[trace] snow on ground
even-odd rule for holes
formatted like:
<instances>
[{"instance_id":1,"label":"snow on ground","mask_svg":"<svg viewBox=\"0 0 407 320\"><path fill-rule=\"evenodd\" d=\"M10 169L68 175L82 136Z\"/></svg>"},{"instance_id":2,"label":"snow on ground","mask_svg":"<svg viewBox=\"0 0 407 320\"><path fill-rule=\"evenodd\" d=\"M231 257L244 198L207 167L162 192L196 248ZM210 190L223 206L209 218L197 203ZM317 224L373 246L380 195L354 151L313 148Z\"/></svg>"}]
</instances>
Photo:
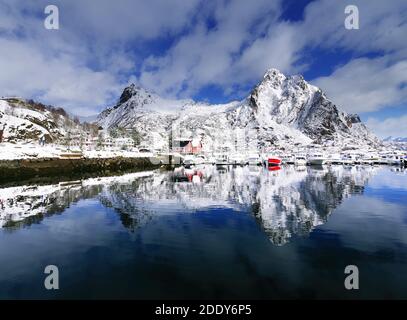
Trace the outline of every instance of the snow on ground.
<instances>
[{"instance_id":1,"label":"snow on ground","mask_svg":"<svg viewBox=\"0 0 407 320\"><path fill-rule=\"evenodd\" d=\"M41 146L37 144L25 143L16 144L10 143L0 143L0 160L34 159L47 158L59 158L62 153L69 153L66 147L62 146L49 144L50 145ZM86 150L82 151L84 158L105 158L124 157L128 158L145 157L154 156L149 153L143 153L131 151L127 151L91 150L89 151ZM77 150L71 149L71 151L81 151Z\"/></svg>"},{"instance_id":2,"label":"snow on ground","mask_svg":"<svg viewBox=\"0 0 407 320\"><path fill-rule=\"evenodd\" d=\"M99 150L101 151L96 150L93 150L89 151L83 151L83 154L85 158L107 158L122 157L129 158L146 157L150 157L154 155L151 153L144 153L129 151L117 151Z\"/></svg>"},{"instance_id":3,"label":"snow on ground","mask_svg":"<svg viewBox=\"0 0 407 320\"><path fill-rule=\"evenodd\" d=\"M0 160L9 160L24 159L47 158L52 158L59 157L60 150L56 149L56 147L51 145L47 145L42 147L37 144L24 144L0 143Z\"/></svg>"},{"instance_id":4,"label":"snow on ground","mask_svg":"<svg viewBox=\"0 0 407 320\"><path fill-rule=\"evenodd\" d=\"M0 111L6 114L8 114L12 113L14 117L20 118L23 119L29 118L33 118L37 119L41 121L45 121L48 119L47 118L44 114L37 111L31 110L26 108L22 108L12 107L10 105L7 101L1 100L0 101Z\"/></svg>"}]
</instances>

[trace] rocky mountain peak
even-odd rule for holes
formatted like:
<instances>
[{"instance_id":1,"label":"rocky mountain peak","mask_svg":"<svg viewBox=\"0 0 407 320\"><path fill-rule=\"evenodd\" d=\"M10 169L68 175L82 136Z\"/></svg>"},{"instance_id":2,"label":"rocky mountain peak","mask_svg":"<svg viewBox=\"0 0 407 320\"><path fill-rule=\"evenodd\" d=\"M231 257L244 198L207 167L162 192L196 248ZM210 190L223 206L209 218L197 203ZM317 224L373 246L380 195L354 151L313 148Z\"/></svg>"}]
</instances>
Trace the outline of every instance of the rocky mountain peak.
<instances>
[{"instance_id":1,"label":"rocky mountain peak","mask_svg":"<svg viewBox=\"0 0 407 320\"><path fill-rule=\"evenodd\" d=\"M359 115L355 114L349 114L347 115L347 119L350 123L354 124L357 123L361 123L361 119L360 119Z\"/></svg>"},{"instance_id":2,"label":"rocky mountain peak","mask_svg":"<svg viewBox=\"0 0 407 320\"><path fill-rule=\"evenodd\" d=\"M120 105L125 103L133 97L136 96L140 97L142 99L151 98L154 94L139 86L133 83L132 83L124 89L121 95L117 104L118 105Z\"/></svg>"},{"instance_id":3,"label":"rocky mountain peak","mask_svg":"<svg viewBox=\"0 0 407 320\"><path fill-rule=\"evenodd\" d=\"M274 86L278 86L282 84L285 79L286 81L286 76L281 72L277 69L273 68L267 70L263 77L262 83L266 82L269 83Z\"/></svg>"}]
</instances>

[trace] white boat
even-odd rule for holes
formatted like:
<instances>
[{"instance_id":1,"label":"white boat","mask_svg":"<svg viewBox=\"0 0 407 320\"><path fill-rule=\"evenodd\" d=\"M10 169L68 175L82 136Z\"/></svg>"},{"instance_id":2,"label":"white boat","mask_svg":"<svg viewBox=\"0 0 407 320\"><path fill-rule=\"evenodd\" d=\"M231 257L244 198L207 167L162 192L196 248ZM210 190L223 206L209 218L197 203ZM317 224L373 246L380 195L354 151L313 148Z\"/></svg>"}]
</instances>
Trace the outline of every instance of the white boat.
<instances>
[{"instance_id":1,"label":"white boat","mask_svg":"<svg viewBox=\"0 0 407 320\"><path fill-rule=\"evenodd\" d=\"M209 158L208 156L207 163L214 165L216 164L216 157L214 156L210 156Z\"/></svg>"},{"instance_id":2,"label":"white boat","mask_svg":"<svg viewBox=\"0 0 407 320\"><path fill-rule=\"evenodd\" d=\"M340 154L331 154L329 157L329 162L333 164L343 164L343 162L342 158Z\"/></svg>"},{"instance_id":3,"label":"white boat","mask_svg":"<svg viewBox=\"0 0 407 320\"><path fill-rule=\"evenodd\" d=\"M379 155L379 163L382 164L388 164L389 160L390 157L391 159L391 155L390 155L386 153L383 154L383 153Z\"/></svg>"},{"instance_id":4,"label":"white boat","mask_svg":"<svg viewBox=\"0 0 407 320\"><path fill-rule=\"evenodd\" d=\"M372 154L371 156L371 160L373 164L378 164L380 163L380 159L378 155L376 154Z\"/></svg>"},{"instance_id":5,"label":"white boat","mask_svg":"<svg viewBox=\"0 0 407 320\"><path fill-rule=\"evenodd\" d=\"M326 156L321 153L317 153L310 155L308 158L308 163L311 165L324 165L329 163L328 158L327 160Z\"/></svg>"},{"instance_id":6,"label":"white boat","mask_svg":"<svg viewBox=\"0 0 407 320\"><path fill-rule=\"evenodd\" d=\"M243 165L245 164L245 160L243 156L239 154L232 154L229 158L229 163L233 165Z\"/></svg>"},{"instance_id":7,"label":"white boat","mask_svg":"<svg viewBox=\"0 0 407 320\"><path fill-rule=\"evenodd\" d=\"M194 165L196 164L196 160L194 156L192 155L186 155L184 158L183 163L185 166L189 166Z\"/></svg>"},{"instance_id":8,"label":"white boat","mask_svg":"<svg viewBox=\"0 0 407 320\"><path fill-rule=\"evenodd\" d=\"M208 159L203 155L196 155L195 158L195 164L203 164L208 163Z\"/></svg>"},{"instance_id":9,"label":"white boat","mask_svg":"<svg viewBox=\"0 0 407 320\"><path fill-rule=\"evenodd\" d=\"M294 161L294 165L299 166L305 166L307 163L306 157L301 155L297 155L299 156L295 156Z\"/></svg>"},{"instance_id":10,"label":"white boat","mask_svg":"<svg viewBox=\"0 0 407 320\"><path fill-rule=\"evenodd\" d=\"M348 165L352 165L356 163L356 159L357 159L355 155L351 154L342 154L341 157L342 164Z\"/></svg>"},{"instance_id":11,"label":"white boat","mask_svg":"<svg viewBox=\"0 0 407 320\"><path fill-rule=\"evenodd\" d=\"M216 165L228 165L229 163L228 155L226 154L219 154L215 156L215 161Z\"/></svg>"},{"instance_id":12,"label":"white boat","mask_svg":"<svg viewBox=\"0 0 407 320\"><path fill-rule=\"evenodd\" d=\"M375 154L368 153L361 159L361 163L366 164L372 165L373 164L379 164L380 162L379 156Z\"/></svg>"},{"instance_id":13,"label":"white boat","mask_svg":"<svg viewBox=\"0 0 407 320\"><path fill-rule=\"evenodd\" d=\"M387 159L387 164L390 165L401 165L402 163L403 157L402 155L394 154L396 155L389 156Z\"/></svg>"},{"instance_id":14,"label":"white boat","mask_svg":"<svg viewBox=\"0 0 407 320\"><path fill-rule=\"evenodd\" d=\"M281 156L281 160L282 164L294 164L295 162L295 157L292 155L286 155L282 157Z\"/></svg>"},{"instance_id":15,"label":"white boat","mask_svg":"<svg viewBox=\"0 0 407 320\"><path fill-rule=\"evenodd\" d=\"M262 160L259 154L251 154L246 158L245 163L249 165L260 165L262 162Z\"/></svg>"},{"instance_id":16,"label":"white boat","mask_svg":"<svg viewBox=\"0 0 407 320\"><path fill-rule=\"evenodd\" d=\"M353 158L354 164L362 164L362 160L363 156L360 154L357 154L353 155Z\"/></svg>"}]
</instances>

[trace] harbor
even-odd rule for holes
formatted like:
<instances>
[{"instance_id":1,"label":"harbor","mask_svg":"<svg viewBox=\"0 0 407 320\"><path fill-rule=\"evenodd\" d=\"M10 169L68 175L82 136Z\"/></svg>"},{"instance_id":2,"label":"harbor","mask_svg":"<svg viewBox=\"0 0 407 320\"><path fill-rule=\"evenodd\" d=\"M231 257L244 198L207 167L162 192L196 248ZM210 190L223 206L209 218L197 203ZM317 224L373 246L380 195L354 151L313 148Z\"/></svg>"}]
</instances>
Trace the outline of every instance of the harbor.
<instances>
[{"instance_id":1,"label":"harbor","mask_svg":"<svg viewBox=\"0 0 407 320\"><path fill-rule=\"evenodd\" d=\"M298 166L313 165L319 166L324 165L357 165L361 164L368 165L385 165L406 167L407 163L407 153L404 151L389 151L377 153L363 153L359 152L349 153L326 153L313 151L312 153L279 153L279 152L260 154L261 153L237 154L229 154L221 153L209 155L186 155L184 156L177 154L180 158L182 164L187 166L203 164L222 165L263 165L267 166L294 165Z\"/></svg>"}]
</instances>

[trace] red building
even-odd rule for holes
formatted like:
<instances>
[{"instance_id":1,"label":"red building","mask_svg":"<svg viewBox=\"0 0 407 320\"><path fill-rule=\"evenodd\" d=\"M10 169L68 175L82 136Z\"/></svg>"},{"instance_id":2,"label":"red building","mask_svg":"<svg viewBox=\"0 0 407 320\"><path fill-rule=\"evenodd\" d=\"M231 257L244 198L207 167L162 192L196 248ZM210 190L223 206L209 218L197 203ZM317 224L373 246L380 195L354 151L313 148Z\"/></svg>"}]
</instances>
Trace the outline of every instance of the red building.
<instances>
[{"instance_id":1,"label":"red building","mask_svg":"<svg viewBox=\"0 0 407 320\"><path fill-rule=\"evenodd\" d=\"M196 139L174 139L173 144L173 150L174 152L178 152L182 154L197 154L201 152L202 150L202 144L200 140Z\"/></svg>"}]
</instances>

